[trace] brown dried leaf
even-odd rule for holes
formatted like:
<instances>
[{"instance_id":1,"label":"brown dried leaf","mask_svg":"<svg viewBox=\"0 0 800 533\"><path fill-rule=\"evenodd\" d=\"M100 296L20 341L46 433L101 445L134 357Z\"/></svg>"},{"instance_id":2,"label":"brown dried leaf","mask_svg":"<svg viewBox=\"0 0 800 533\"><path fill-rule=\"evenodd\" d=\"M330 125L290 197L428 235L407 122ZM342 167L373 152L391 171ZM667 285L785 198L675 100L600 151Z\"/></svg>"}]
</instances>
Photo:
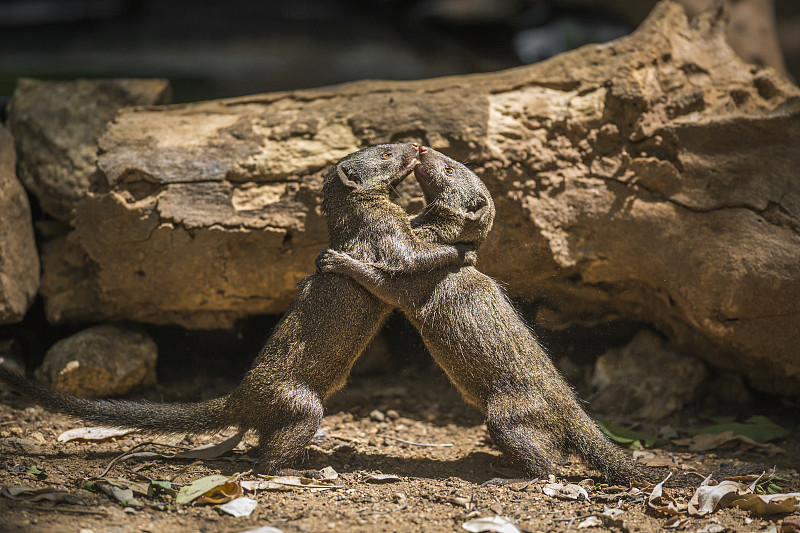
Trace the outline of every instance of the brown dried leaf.
<instances>
[{"instance_id":1,"label":"brown dried leaf","mask_svg":"<svg viewBox=\"0 0 800 533\"><path fill-rule=\"evenodd\" d=\"M654 486L650 494L647 499L648 508L652 510L655 514L663 516L675 516L681 514L681 512L678 508L677 503L669 494L664 491L663 484L672 476L671 472L663 481Z\"/></svg>"},{"instance_id":2,"label":"brown dried leaf","mask_svg":"<svg viewBox=\"0 0 800 533\"><path fill-rule=\"evenodd\" d=\"M746 436L736 434L732 431L726 431L718 434L699 434L689 438L683 439L674 439L672 443L682 446L688 446L689 451L698 452L721 448L726 446L745 445L763 450L771 454L782 454L786 451L775 445L767 443L760 443Z\"/></svg>"},{"instance_id":3,"label":"brown dried leaf","mask_svg":"<svg viewBox=\"0 0 800 533\"><path fill-rule=\"evenodd\" d=\"M243 437L244 433L240 432L235 435L219 443L202 445L192 449L176 454L175 457L206 460L219 457L233 450Z\"/></svg>"},{"instance_id":4,"label":"brown dried leaf","mask_svg":"<svg viewBox=\"0 0 800 533\"><path fill-rule=\"evenodd\" d=\"M0 495L13 500L34 502L39 501L48 501L54 503L83 504L80 499L68 492L54 487L35 488L29 487L13 487L3 486L0 489Z\"/></svg>"},{"instance_id":5,"label":"brown dried leaf","mask_svg":"<svg viewBox=\"0 0 800 533\"><path fill-rule=\"evenodd\" d=\"M753 494L744 495L729 502L728 507L735 507L746 510L755 515L761 516L784 513L790 513L794 511L800 501L800 493L791 493L789 494L759 495Z\"/></svg>"},{"instance_id":6,"label":"brown dried leaf","mask_svg":"<svg viewBox=\"0 0 800 533\"><path fill-rule=\"evenodd\" d=\"M243 495L243 489L239 482L235 481L230 481L222 485L215 487L206 492L195 500L195 504L204 504L217 505L225 503L240 497Z\"/></svg>"},{"instance_id":7,"label":"brown dried leaf","mask_svg":"<svg viewBox=\"0 0 800 533\"><path fill-rule=\"evenodd\" d=\"M693 496L688 505L688 513L690 516L697 517L705 516L714 512L720 507L720 503L725 498L730 499L730 495L738 496L740 490L746 490L745 485L730 481L723 481L717 485L710 485L710 476L700 486Z\"/></svg>"}]
</instances>

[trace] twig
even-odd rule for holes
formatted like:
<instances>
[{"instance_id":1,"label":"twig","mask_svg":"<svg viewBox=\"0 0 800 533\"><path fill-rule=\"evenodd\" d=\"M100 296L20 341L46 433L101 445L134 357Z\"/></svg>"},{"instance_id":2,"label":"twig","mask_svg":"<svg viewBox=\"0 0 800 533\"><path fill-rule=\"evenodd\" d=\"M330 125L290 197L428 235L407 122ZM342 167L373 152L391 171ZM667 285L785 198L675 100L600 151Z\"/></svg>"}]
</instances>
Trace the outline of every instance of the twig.
<instances>
[{"instance_id":1,"label":"twig","mask_svg":"<svg viewBox=\"0 0 800 533\"><path fill-rule=\"evenodd\" d=\"M101 475L96 477L103 477L109 472L113 465L117 463L121 459L129 455L132 451L145 446L150 445L161 446L185 451L189 448L178 446L172 445L150 441L146 441L136 445L128 450L123 452L113 459L109 464L106 469Z\"/></svg>"},{"instance_id":2,"label":"twig","mask_svg":"<svg viewBox=\"0 0 800 533\"><path fill-rule=\"evenodd\" d=\"M451 447L455 444L451 443L441 443L443 444L435 443L419 443L410 441L400 438L383 434L377 434L376 436L397 441L407 444L416 446L431 447Z\"/></svg>"},{"instance_id":3,"label":"twig","mask_svg":"<svg viewBox=\"0 0 800 533\"><path fill-rule=\"evenodd\" d=\"M197 460L185 466L179 470L173 475L168 478L168 481L173 482L179 477L195 466L202 465L202 461Z\"/></svg>"},{"instance_id":4,"label":"twig","mask_svg":"<svg viewBox=\"0 0 800 533\"><path fill-rule=\"evenodd\" d=\"M100 478L104 477L118 460L128 454L132 451L136 449L153 443L149 442L145 442L139 444L135 446L129 450L123 452L118 455L113 459L111 461L103 472L103 473L96 477Z\"/></svg>"}]
</instances>

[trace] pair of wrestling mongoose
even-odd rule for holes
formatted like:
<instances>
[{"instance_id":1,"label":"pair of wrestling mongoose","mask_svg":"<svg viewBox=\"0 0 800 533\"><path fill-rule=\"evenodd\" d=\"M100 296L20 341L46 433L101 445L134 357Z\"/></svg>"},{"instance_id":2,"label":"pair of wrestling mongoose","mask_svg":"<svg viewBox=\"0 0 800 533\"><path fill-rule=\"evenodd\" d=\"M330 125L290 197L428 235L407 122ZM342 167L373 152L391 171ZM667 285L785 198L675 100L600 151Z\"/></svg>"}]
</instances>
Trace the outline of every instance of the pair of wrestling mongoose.
<instances>
[{"instance_id":1,"label":"pair of wrestling mongoose","mask_svg":"<svg viewBox=\"0 0 800 533\"><path fill-rule=\"evenodd\" d=\"M498 286L471 266L475 253L491 227L495 209L485 185L464 166L432 150L408 143L370 147L345 157L326 174L323 187L323 208L327 215L331 248L318 257L318 272L301 281L298 296L276 328L242 382L227 396L204 402L180 404L80 399L37 384L0 366L0 377L50 410L111 426L135 428L157 433L184 432L201 433L230 427L255 430L259 437L259 471L273 472L300 454L319 426L325 398L343 386L353 364L395 306L400 307L420 331L430 352L468 400L484 412L490 435L505 454L531 477L551 473L553 460L563 452L574 451L611 481L626 482L635 469L627 457L600 433ZM429 204L410 222L404 211L390 200L389 191L413 169Z\"/></svg>"}]
</instances>

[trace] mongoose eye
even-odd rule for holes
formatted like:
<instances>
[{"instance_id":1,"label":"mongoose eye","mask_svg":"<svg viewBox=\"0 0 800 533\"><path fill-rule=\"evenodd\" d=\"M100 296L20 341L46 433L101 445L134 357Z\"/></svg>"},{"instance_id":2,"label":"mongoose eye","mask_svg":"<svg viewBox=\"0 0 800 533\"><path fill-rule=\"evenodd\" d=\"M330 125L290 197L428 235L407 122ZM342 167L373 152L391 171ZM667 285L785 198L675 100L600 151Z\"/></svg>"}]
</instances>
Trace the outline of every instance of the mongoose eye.
<instances>
[{"instance_id":1,"label":"mongoose eye","mask_svg":"<svg viewBox=\"0 0 800 533\"><path fill-rule=\"evenodd\" d=\"M454 173L454 171L453 167L447 166L444 169L444 173L448 176L452 176Z\"/></svg>"},{"instance_id":2,"label":"mongoose eye","mask_svg":"<svg viewBox=\"0 0 800 533\"><path fill-rule=\"evenodd\" d=\"M389 159L391 156L392 155L390 151L386 151L381 154L381 158L384 159Z\"/></svg>"}]
</instances>

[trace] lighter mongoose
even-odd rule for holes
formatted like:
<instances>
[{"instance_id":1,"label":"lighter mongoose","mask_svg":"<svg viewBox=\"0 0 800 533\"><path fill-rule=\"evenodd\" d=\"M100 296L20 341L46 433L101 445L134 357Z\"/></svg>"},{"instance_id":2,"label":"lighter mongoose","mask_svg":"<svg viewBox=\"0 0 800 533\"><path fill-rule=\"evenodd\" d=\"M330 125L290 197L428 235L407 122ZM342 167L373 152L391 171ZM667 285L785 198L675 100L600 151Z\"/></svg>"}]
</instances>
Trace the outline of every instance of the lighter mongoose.
<instances>
[{"instance_id":1,"label":"lighter mongoose","mask_svg":"<svg viewBox=\"0 0 800 533\"><path fill-rule=\"evenodd\" d=\"M441 269L414 275L399 274L385 269L380 265L368 264L343 252L329 250L318 256L317 265L322 272L335 272L350 276L388 304L400 308L419 331L428 350L466 399L482 411L491 437L513 464L532 477L553 473L554 460L564 452L574 452L611 482L628 482L636 468L625 454L606 438L582 408L573 391L558 372L530 329L526 325L496 282L469 265L456 269ZM469 171L457 162L443 156L437 160L443 168L437 172L420 165L414 170L419 182L427 183L426 196L444 198L452 187L449 176ZM416 221L425 224L424 213ZM489 194L489 211L494 213Z\"/></svg>"},{"instance_id":2,"label":"lighter mongoose","mask_svg":"<svg viewBox=\"0 0 800 533\"><path fill-rule=\"evenodd\" d=\"M259 472L272 472L285 465L302 452L318 428L323 412L322 401L343 386L353 364L388 316L392 309L348 278L335 274L314 273L300 283L297 298L277 326L240 384L226 396L199 403L167 404L144 402L82 399L62 393L28 380L0 365L0 379L10 384L47 409L105 425L134 428L155 433L203 433L231 427L254 430L259 436ZM419 146L414 143L370 147L345 157L327 173L323 186L323 208L327 215L331 247L344 251L366 262L386 264L395 271L429 270L450 265L456 267L474 258L462 248L428 242L446 238L454 242L467 242L471 237L461 234L456 206L448 211L441 206L431 208L442 215L441 221L428 212L428 223L438 224L436 230L418 223L412 228L405 212L389 198L390 189L409 174L418 161Z\"/></svg>"}]
</instances>

